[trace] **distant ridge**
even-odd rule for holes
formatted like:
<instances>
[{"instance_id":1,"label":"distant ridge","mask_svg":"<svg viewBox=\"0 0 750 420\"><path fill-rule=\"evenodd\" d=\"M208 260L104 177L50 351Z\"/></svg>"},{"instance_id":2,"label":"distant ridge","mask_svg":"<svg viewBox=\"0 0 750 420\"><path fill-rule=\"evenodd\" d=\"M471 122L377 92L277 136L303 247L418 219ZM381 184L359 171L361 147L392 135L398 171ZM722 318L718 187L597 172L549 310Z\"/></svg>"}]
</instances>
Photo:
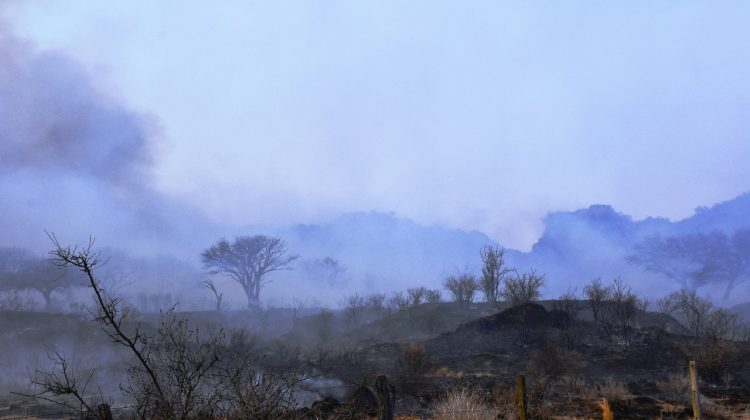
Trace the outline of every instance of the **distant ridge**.
<instances>
[{"instance_id":1,"label":"distant ridge","mask_svg":"<svg viewBox=\"0 0 750 420\"><path fill-rule=\"evenodd\" d=\"M625 257L631 253L634 244L653 234L669 235L716 231L730 232L750 225L750 192L709 207L699 207L694 215L675 223L665 218L652 217L637 221L606 204L596 204L579 210L551 212L544 218L545 230L530 252L507 250L507 263L522 270L534 268L547 274L547 293L553 295L571 287L581 289L583 284L596 277L608 280L619 275L644 292L665 290L667 280L626 262ZM426 226L391 213L357 212L342 215L327 223L315 224L298 224L280 233L288 239L295 252L308 257L332 257L340 260L356 276L369 278L366 285L394 290L421 285L439 288L445 276L466 268L477 273L480 267L479 250L484 245L496 245L495 241L483 233L437 226Z\"/></svg>"}]
</instances>

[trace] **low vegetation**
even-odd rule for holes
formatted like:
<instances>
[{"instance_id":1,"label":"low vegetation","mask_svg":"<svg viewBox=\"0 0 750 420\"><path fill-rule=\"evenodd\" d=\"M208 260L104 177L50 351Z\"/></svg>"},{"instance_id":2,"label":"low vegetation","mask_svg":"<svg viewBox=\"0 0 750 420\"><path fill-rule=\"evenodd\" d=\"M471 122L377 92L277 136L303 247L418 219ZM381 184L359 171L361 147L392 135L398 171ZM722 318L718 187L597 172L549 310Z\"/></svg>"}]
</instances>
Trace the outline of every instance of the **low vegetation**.
<instances>
[{"instance_id":1,"label":"low vegetation","mask_svg":"<svg viewBox=\"0 0 750 420\"><path fill-rule=\"evenodd\" d=\"M80 347L101 349L99 355L88 354L88 364L64 348L49 348L50 363L40 363L30 376L30 388L14 390L16 396L31 397L40 415L98 418L121 417L178 419L221 418L275 419L360 418L394 415L441 419L517 418L520 413L515 385L518 374L524 374L527 418L577 417L599 417L603 397L617 417L676 418L689 414L690 384L687 373L687 360L696 360L706 419L746 413L750 380L750 327L737 316L688 289L668 294L651 305L620 278L590 280L579 297L573 289L553 300L540 300L546 277L533 270L522 273L505 265L502 248L482 248L480 255L483 265L481 277L464 271L444 278L444 291L415 286L391 294L347 295L338 308L319 308L307 301L297 301L289 308L264 308L254 303L258 294L250 293L248 310L228 310L222 307L224 293L208 278L201 285L213 295L214 310L190 313L173 309L147 314L115 296L98 277L102 261L91 245L83 248L63 246L54 239L52 271L59 270L89 288L95 304L86 307L88 315L50 315L45 322L24 320L47 315L23 310L5 318L5 331L21 331L12 339L20 342L27 332L37 339L46 333L60 344L62 336L76 334ZM282 247L276 267L282 270L291 258ZM19 414L10 407L31 407L10 400L4 414Z\"/></svg>"}]
</instances>

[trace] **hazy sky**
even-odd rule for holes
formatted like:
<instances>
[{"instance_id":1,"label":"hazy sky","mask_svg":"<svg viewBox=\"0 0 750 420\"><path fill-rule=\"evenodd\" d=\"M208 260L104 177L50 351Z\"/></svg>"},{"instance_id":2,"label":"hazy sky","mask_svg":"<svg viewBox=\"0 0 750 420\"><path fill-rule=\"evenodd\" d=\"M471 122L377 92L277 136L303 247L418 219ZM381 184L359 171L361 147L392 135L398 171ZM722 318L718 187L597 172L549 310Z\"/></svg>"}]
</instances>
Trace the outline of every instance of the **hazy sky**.
<instances>
[{"instance_id":1,"label":"hazy sky","mask_svg":"<svg viewBox=\"0 0 750 420\"><path fill-rule=\"evenodd\" d=\"M526 248L538 237L545 212L607 203L635 217L660 216L677 219L689 216L695 207L725 200L750 189L750 3L743 1L547 1L543 2L333 1L148 1L100 2L68 0L6 1L3 16L13 32L29 41L27 47L61 52L82 63L99 89L155 122L153 180L158 190L196 206L215 219L233 223L276 224L323 221L343 212L363 210L392 211L416 221L484 231L505 245Z\"/></svg>"}]
</instances>

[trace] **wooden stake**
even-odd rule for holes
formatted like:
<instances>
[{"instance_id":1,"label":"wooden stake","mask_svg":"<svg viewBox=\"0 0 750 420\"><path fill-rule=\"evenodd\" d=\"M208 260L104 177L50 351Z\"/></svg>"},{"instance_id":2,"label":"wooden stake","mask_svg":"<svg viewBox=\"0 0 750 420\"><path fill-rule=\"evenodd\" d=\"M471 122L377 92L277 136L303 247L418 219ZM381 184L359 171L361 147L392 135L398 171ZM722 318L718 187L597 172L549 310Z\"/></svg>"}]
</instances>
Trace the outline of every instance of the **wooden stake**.
<instances>
[{"instance_id":1,"label":"wooden stake","mask_svg":"<svg viewBox=\"0 0 750 420\"><path fill-rule=\"evenodd\" d=\"M516 385L517 391L517 399L519 420L527 420L527 404L525 388L525 377L520 374L517 377Z\"/></svg>"},{"instance_id":2,"label":"wooden stake","mask_svg":"<svg viewBox=\"0 0 750 420\"><path fill-rule=\"evenodd\" d=\"M701 420L701 416L700 399L697 380L697 374L695 361L689 361L689 370L691 389L691 402L693 413L693 418L696 420Z\"/></svg>"},{"instance_id":3,"label":"wooden stake","mask_svg":"<svg viewBox=\"0 0 750 420\"><path fill-rule=\"evenodd\" d=\"M602 416L603 420L612 420L614 419L612 411L610 406L606 398L602 398L601 404L602 410Z\"/></svg>"}]
</instances>

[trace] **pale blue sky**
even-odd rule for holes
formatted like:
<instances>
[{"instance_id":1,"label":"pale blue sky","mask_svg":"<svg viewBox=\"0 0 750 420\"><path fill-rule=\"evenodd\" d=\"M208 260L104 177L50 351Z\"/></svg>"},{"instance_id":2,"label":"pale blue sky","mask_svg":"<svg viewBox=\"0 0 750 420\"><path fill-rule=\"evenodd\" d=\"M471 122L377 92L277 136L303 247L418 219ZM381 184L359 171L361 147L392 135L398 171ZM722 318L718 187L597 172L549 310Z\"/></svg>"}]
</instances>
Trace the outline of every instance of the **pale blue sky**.
<instances>
[{"instance_id":1,"label":"pale blue sky","mask_svg":"<svg viewBox=\"0 0 750 420\"><path fill-rule=\"evenodd\" d=\"M605 202L635 217L660 216L677 219L689 216L695 207L726 200L750 188L750 3L713 1L547 1L543 2L319 1L152 1L96 2L80 0L9 1L2 13L13 32L41 50L59 50L81 62L101 89L141 113L150 114L160 126L153 180L160 191L188 201L215 219L229 222L278 225L326 220L342 212L365 210L392 211L416 221L484 231L506 245L525 249L538 237L545 212Z\"/></svg>"}]
</instances>

